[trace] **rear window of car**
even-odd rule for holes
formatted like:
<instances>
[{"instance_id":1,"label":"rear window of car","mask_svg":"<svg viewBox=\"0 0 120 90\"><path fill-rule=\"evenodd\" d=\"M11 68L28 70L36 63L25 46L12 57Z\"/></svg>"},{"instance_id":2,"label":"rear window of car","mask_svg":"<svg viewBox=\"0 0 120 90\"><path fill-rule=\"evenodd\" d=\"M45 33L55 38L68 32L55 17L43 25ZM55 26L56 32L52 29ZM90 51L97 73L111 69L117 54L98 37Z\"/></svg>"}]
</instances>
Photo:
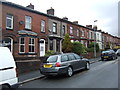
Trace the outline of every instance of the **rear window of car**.
<instances>
[{"instance_id":1,"label":"rear window of car","mask_svg":"<svg viewBox=\"0 0 120 90\"><path fill-rule=\"evenodd\" d=\"M56 62L57 62L58 56L50 56L47 60L47 62L51 63Z\"/></svg>"}]
</instances>

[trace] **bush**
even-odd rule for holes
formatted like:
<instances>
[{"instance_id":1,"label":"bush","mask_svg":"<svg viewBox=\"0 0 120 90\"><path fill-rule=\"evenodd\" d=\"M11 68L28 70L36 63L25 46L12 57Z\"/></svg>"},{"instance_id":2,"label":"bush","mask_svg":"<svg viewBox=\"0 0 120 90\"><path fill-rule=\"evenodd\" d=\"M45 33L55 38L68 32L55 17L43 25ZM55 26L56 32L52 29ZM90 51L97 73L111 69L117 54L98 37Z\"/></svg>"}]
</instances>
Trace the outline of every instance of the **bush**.
<instances>
[{"instance_id":1,"label":"bush","mask_svg":"<svg viewBox=\"0 0 120 90\"><path fill-rule=\"evenodd\" d=\"M77 54L79 55L82 54L86 54L87 53L86 48L86 47L79 42L75 42L71 43L73 44L73 50L72 51Z\"/></svg>"},{"instance_id":2,"label":"bush","mask_svg":"<svg viewBox=\"0 0 120 90\"><path fill-rule=\"evenodd\" d=\"M50 50L46 52L45 56L55 55L54 54L56 53L54 51Z\"/></svg>"},{"instance_id":3,"label":"bush","mask_svg":"<svg viewBox=\"0 0 120 90\"><path fill-rule=\"evenodd\" d=\"M90 52L94 52L94 42L90 43L92 44L89 44L87 51ZM96 43L96 52L99 52L100 50L98 43Z\"/></svg>"}]
</instances>

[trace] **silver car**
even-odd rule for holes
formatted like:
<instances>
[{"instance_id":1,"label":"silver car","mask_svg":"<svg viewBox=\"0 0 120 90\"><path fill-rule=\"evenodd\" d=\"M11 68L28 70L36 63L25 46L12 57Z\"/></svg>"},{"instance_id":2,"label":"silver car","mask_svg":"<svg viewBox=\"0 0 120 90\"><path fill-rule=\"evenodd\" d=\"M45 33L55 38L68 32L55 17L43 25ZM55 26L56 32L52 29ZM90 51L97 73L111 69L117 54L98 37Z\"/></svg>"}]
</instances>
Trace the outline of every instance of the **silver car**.
<instances>
[{"instance_id":1,"label":"silver car","mask_svg":"<svg viewBox=\"0 0 120 90\"><path fill-rule=\"evenodd\" d=\"M40 67L41 65L40 70L41 74L48 75L48 76L51 75L55 75L66 74L67 76L71 76L73 75L73 71L74 72L81 69L87 69L87 71L90 67L90 64L88 60L89 59L86 59L74 53L64 53L66 54L54 55L50 56L45 62L41 63Z\"/></svg>"}]
</instances>

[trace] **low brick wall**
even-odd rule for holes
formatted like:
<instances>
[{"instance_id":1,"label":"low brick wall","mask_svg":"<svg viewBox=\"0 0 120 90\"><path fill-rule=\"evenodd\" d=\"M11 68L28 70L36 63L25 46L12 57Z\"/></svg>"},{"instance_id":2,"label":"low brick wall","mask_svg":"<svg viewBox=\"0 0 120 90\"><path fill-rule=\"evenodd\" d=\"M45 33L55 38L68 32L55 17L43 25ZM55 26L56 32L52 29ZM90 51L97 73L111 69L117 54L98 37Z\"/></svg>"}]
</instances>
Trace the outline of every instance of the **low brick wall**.
<instances>
[{"instance_id":1,"label":"low brick wall","mask_svg":"<svg viewBox=\"0 0 120 90\"><path fill-rule=\"evenodd\" d=\"M39 70L40 66L40 63L48 58L46 57L40 57L39 59L31 58L27 59L29 58L19 58L15 59L16 65L18 69L18 74L26 73L29 72L37 70ZM21 59L21 60L20 61L20 59Z\"/></svg>"}]
</instances>

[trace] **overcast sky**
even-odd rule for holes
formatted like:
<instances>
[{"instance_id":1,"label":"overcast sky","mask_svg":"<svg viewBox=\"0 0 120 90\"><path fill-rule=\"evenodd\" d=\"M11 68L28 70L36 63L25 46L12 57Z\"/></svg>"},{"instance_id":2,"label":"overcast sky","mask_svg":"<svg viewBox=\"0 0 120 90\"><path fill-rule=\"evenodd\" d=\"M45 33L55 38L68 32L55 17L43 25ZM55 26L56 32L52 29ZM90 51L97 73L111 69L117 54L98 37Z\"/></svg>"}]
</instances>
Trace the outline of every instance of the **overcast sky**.
<instances>
[{"instance_id":1,"label":"overcast sky","mask_svg":"<svg viewBox=\"0 0 120 90\"><path fill-rule=\"evenodd\" d=\"M36 10L41 12L46 13L46 10L51 8L51 7L55 9L55 16L62 18L63 17L68 17L69 21L79 21L79 24L82 25L86 26L87 25L94 25L94 21L94 20L98 20L95 24L96 25L98 26L98 29L102 29L101 30L109 33L113 35L118 36L118 4L119 0L6 0L17 4L23 5L21 6L26 6L31 3L34 5L35 9Z\"/></svg>"}]
</instances>

